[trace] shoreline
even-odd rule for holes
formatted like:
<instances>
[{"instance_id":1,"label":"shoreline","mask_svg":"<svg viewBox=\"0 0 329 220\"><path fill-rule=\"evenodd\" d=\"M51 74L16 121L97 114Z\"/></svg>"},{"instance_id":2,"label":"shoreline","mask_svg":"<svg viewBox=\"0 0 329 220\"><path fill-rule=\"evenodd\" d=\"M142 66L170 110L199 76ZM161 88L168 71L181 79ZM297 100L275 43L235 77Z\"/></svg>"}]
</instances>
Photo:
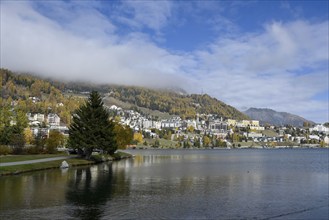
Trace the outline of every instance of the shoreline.
<instances>
[{"instance_id":1,"label":"shoreline","mask_svg":"<svg viewBox=\"0 0 329 220\"><path fill-rule=\"evenodd\" d=\"M119 151L112 156L109 156L106 158L100 155L100 159L89 160L82 158L77 157L73 158L65 159L54 160L45 162L33 163L24 164L16 165L0 166L0 178L3 176L10 176L17 175L30 172L46 170L55 169L61 169L61 165L62 161L64 161L68 162L69 166L69 167L88 166L102 163L116 161L124 159L132 158L134 156L133 155L126 152ZM67 169L68 168L63 168L63 169ZM30 159L29 162L31 161Z\"/></svg>"},{"instance_id":2,"label":"shoreline","mask_svg":"<svg viewBox=\"0 0 329 220\"><path fill-rule=\"evenodd\" d=\"M288 149L329 149L329 146L322 147L318 146L277 146L273 147L267 146L244 146L227 148L225 147L212 147L204 148L206 147L200 148L192 148L194 147L186 148L175 148L167 147L159 148L145 147L139 146L141 147L131 148L127 148L126 150L170 150L225 150L244 149Z\"/></svg>"}]
</instances>

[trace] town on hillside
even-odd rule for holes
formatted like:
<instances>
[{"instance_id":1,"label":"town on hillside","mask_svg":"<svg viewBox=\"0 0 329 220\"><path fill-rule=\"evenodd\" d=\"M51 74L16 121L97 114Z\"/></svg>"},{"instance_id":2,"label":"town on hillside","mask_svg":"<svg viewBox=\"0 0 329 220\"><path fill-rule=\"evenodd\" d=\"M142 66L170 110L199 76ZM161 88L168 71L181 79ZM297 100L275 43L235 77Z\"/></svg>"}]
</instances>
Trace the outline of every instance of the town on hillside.
<instances>
[{"instance_id":1,"label":"town on hillside","mask_svg":"<svg viewBox=\"0 0 329 220\"><path fill-rule=\"evenodd\" d=\"M222 148L226 149L235 148L286 148L309 147L328 147L329 143L329 129L327 125L320 124L308 128L306 124L303 128L288 126L277 127L269 125L261 125L259 121L255 120L246 120L224 119L221 116L213 114L197 114L194 119L182 119L178 116L173 116L168 119L157 118L138 111L138 109L124 109L115 105L105 106L111 115L111 119L122 125L130 126L134 133L134 138L131 144L124 147L141 149L146 148L190 148L194 149L203 148L209 148L216 149ZM68 136L68 125L61 122L61 118L55 113L44 114L42 113L27 113L28 127L29 133L35 138L41 137L47 139L52 131L57 131L67 138ZM65 141L58 142L57 150L67 150ZM14 117L10 125L16 124ZM63 105L63 103L58 103L58 105Z\"/></svg>"},{"instance_id":2,"label":"town on hillside","mask_svg":"<svg viewBox=\"0 0 329 220\"><path fill-rule=\"evenodd\" d=\"M147 147L184 148L280 148L303 147L328 147L329 141L329 128L321 124L311 127L300 128L287 125L288 126L277 127L269 125L260 125L259 121L255 120L247 120L223 119L221 116L212 114L197 114L195 119L188 119L184 120L177 116L168 119L156 120L150 116L138 112L133 110L125 110L115 105L111 105L108 109L113 117L122 124L130 126L135 133L140 133L142 137L137 144L129 147L138 147L143 148Z\"/></svg>"}]
</instances>

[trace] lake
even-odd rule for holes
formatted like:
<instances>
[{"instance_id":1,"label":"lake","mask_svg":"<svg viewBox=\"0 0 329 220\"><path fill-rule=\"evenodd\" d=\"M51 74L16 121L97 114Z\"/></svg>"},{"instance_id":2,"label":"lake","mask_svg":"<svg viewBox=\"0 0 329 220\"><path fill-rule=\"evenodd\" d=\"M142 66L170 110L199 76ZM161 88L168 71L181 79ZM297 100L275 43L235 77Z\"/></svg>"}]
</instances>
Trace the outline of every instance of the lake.
<instances>
[{"instance_id":1,"label":"lake","mask_svg":"<svg viewBox=\"0 0 329 220\"><path fill-rule=\"evenodd\" d=\"M28 173L15 176L0 177L0 219L328 219L328 187L329 149L323 149L233 149L231 150L132 150L128 151L136 156L132 159L84 167L76 167L65 170L58 169Z\"/></svg>"}]
</instances>

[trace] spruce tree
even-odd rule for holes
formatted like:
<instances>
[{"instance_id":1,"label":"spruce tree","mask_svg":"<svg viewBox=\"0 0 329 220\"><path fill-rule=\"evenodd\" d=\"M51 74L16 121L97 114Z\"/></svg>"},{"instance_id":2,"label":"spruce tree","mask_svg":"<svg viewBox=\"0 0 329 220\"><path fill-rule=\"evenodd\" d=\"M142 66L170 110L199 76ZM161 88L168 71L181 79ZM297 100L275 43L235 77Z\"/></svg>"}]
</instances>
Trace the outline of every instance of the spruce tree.
<instances>
[{"instance_id":1,"label":"spruce tree","mask_svg":"<svg viewBox=\"0 0 329 220\"><path fill-rule=\"evenodd\" d=\"M116 151L117 147L115 142L114 123L109 120L109 114L105 108L104 108L102 100L98 92L92 91L86 103L81 106L75 112L72 123L69 128L69 146L75 149L79 149L77 151L88 159L89 159L94 149L101 149L110 154L112 154Z\"/></svg>"}]
</instances>

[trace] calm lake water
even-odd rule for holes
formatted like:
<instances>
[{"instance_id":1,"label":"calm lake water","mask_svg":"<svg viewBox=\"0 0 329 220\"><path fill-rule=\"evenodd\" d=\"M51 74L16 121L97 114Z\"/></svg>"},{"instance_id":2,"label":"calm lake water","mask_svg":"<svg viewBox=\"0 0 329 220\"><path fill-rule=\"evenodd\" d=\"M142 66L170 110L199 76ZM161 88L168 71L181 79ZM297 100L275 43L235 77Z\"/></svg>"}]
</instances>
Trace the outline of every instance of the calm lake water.
<instances>
[{"instance_id":1,"label":"calm lake water","mask_svg":"<svg viewBox=\"0 0 329 220\"><path fill-rule=\"evenodd\" d=\"M328 219L328 167L329 153L328 149L303 149L249 150L130 150L136 158L111 163L85 167L71 168L67 170L53 170L29 173L15 176L0 177L0 219Z\"/></svg>"}]
</instances>

